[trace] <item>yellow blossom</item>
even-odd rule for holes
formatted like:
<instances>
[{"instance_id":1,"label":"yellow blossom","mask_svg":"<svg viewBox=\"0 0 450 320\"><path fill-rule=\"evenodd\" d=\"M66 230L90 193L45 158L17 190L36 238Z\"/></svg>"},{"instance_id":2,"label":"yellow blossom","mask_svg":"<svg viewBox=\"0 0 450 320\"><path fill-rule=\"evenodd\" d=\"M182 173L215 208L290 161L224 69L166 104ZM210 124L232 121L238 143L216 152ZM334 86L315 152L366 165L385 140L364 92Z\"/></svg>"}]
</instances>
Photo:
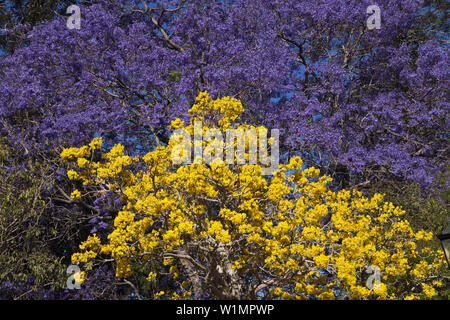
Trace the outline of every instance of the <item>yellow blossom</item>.
<instances>
[{"instance_id":1,"label":"yellow blossom","mask_svg":"<svg viewBox=\"0 0 450 320\"><path fill-rule=\"evenodd\" d=\"M75 200L79 199L81 198L81 194L79 190L75 189L71 194L70 197Z\"/></svg>"},{"instance_id":2,"label":"yellow blossom","mask_svg":"<svg viewBox=\"0 0 450 320\"><path fill-rule=\"evenodd\" d=\"M442 254L426 244L432 239L432 234L421 230L413 230L403 209L383 200L383 195L379 194L367 197L359 190L332 190L327 186L332 179L313 167L305 168L300 157L294 157L270 176L261 176L263 165L234 162L227 164L218 161L207 165L200 157L198 163L173 164L172 155L176 143L172 141L140 157L127 155L123 145L117 144L99 157L91 157L92 150L101 150L102 138L94 138L86 147L64 149L60 155L71 167L67 173L69 179L79 179L97 194L113 193L124 202L112 221L111 232L102 241L94 234L80 245L80 251L72 255L72 263L84 265L98 259L113 259L116 265L116 276L121 279L131 276L137 266L149 266L147 281L155 281L154 262L162 268L161 276L171 274L182 289L178 291L167 290L155 293L155 299L165 296L172 299L194 298L198 290L207 290L209 295L219 298L254 298L264 294L266 298L299 299L333 299L345 296L360 299L430 298L436 295L436 288L444 285L439 271L446 265ZM215 129L225 135L228 129L267 130L238 121L244 109L240 101L231 97L212 99L207 92L201 92L189 112L190 122L175 119L171 124L171 129L183 129L193 135L196 122L202 122L202 132ZM368 266L376 266L382 281L371 289L366 286ZM78 200L82 193L75 189L70 196ZM244 158L249 159L249 148L245 148ZM249 292L239 292L246 287L250 288ZM256 142L247 139L246 145ZM392 283L403 283L400 288Z\"/></svg>"}]
</instances>

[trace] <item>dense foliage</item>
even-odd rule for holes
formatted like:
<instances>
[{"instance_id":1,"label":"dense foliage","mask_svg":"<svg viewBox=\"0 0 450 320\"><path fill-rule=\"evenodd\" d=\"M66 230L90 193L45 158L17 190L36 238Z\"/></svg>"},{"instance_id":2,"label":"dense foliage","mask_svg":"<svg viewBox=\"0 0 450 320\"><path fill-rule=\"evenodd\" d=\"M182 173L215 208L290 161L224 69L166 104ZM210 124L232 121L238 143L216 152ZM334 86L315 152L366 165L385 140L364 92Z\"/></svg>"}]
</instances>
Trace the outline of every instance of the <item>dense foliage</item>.
<instances>
[{"instance_id":1,"label":"dense foliage","mask_svg":"<svg viewBox=\"0 0 450 320\"><path fill-rule=\"evenodd\" d=\"M448 55L436 40L419 43L409 40L408 32L418 20L412 13L419 8L419 1L386 1L381 2L383 27L379 30L368 30L365 25L367 1L282 1L247 1L235 3L213 2L206 5L199 1L175 5L163 2L157 7L133 10L106 3L83 7L83 27L79 30L68 29L63 18L37 26L26 35L27 44L2 60L1 80L4 86L0 98L4 129L24 151L53 148L61 144L78 144L92 137L93 133L119 135L124 140L142 138L152 133L159 140L164 140L165 124L191 106L198 90L208 90L214 95L230 94L240 99L252 112L251 121L283 129L284 146L291 151L302 151L316 160L320 154L321 166L337 166L346 172L351 169L356 173L355 181L363 182L367 179L382 179L386 176L412 179L425 185L430 184L434 172L442 168L448 155L446 84L448 80Z\"/></svg>"},{"instance_id":2,"label":"dense foliage","mask_svg":"<svg viewBox=\"0 0 450 320\"><path fill-rule=\"evenodd\" d=\"M114 230L113 222L123 209L123 200L112 190L98 197L86 192L88 187L66 175L67 169L59 155L64 148L78 148L101 136L104 150L97 150L91 161L96 162L101 153L119 143L131 158L168 147L172 120L189 121L190 115L185 111L195 104L198 93L207 90L213 98L229 96L240 100L246 111L241 117L245 125L279 129L281 161L300 156L306 169L313 166L332 179L328 184L329 191L360 189L369 200L377 193L386 193L389 201L402 206L413 228L436 232L442 231L448 211L448 198L441 197L449 179L440 177L448 167L448 41L446 37L448 3L440 0L380 0L381 28L370 30L366 27L368 0L207 1L197 0L45 1L0 1L0 128L2 151L0 208L1 234L0 273L0 296L10 297L129 298L131 290L150 297L152 290L167 287L166 281L151 287L144 281L148 263L136 263L136 271L131 278L115 280L113 266L109 263L93 270L80 291L65 291L66 269L81 240L94 233L103 239ZM72 2L80 5L82 17L80 30L67 28L65 9ZM145 172L141 162L132 163L131 173ZM70 197L75 187L83 197Z\"/></svg>"},{"instance_id":3,"label":"dense foliage","mask_svg":"<svg viewBox=\"0 0 450 320\"><path fill-rule=\"evenodd\" d=\"M254 299L258 298L308 298L331 299L341 296L355 298L409 298L432 297L437 294L433 286L443 286L439 272L446 263L442 251L434 250L423 244L431 240L433 235L422 230L414 232L404 217L405 211L389 202L383 202L380 193L366 199L358 190L333 192L328 190L326 184L332 180L313 167L304 169L300 157L291 158L287 165L281 165L271 178L266 179L261 175L262 165L239 165L237 158L230 167L223 161L230 151L234 155L236 140L224 156L215 157L209 165L206 160L186 165L173 165L181 135L174 135L167 147L160 147L140 158L123 155L123 145L117 144L97 161L91 161L93 152L101 147L101 138L96 138L87 146L65 149L61 156L77 166L67 172L72 179L82 179L84 185L98 185L94 192L100 195L108 191L119 194L125 205L114 220L114 229L108 236L105 244L95 233L79 246L84 251L71 256L74 263L88 265L87 270L93 269L92 260L100 256L110 256L116 261L116 276L121 279L132 275L134 261L160 260L160 265L148 267L148 281L157 281L170 274L175 282L173 292L168 290L156 293L158 297L164 294L176 298ZM172 127L183 128L194 136L194 121L202 121L204 132L215 129L225 135L228 128L244 129L238 121L242 106L239 101L227 97L213 101L205 91L189 111L192 116L188 127L179 119L172 122ZM368 265L378 269L383 279L369 290L365 285ZM145 161L145 167L134 174L126 168L139 161ZM208 146L218 144L216 137L212 142L203 140L203 150L207 150ZM76 199L83 197L84 193L76 189L71 196ZM245 158L249 159L251 149L247 147Z\"/></svg>"}]
</instances>

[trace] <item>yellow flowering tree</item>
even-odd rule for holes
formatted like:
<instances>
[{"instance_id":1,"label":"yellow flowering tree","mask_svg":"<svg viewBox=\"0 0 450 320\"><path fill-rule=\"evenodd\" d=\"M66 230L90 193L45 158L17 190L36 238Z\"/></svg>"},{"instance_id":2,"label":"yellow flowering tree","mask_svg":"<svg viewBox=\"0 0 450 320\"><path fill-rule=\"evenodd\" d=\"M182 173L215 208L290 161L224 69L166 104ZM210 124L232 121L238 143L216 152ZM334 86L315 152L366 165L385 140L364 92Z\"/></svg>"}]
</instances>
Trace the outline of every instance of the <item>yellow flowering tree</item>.
<instances>
[{"instance_id":1,"label":"yellow flowering tree","mask_svg":"<svg viewBox=\"0 0 450 320\"><path fill-rule=\"evenodd\" d=\"M286 164L281 164L273 175L262 176L263 164L227 164L217 159L208 164L200 159L189 164L174 164L173 157L186 157L182 152L172 152L179 146L180 136L173 136L168 145L159 147L142 157L132 157L124 154L122 145L118 144L96 161L92 158L93 151L101 149L102 139L97 137L87 146L65 149L60 155L73 166L68 172L69 179L82 180L84 185L94 186L99 196L108 191L117 193L125 204L114 220L114 229L105 240L93 235L80 245L80 252L72 256L73 263L84 265L88 271L96 260L111 259L116 263L116 277L126 279L132 275L136 264L148 260L160 260L163 267L149 267L147 281L153 283L170 275L172 285L155 291L154 297L184 298L255 299L330 299L341 298L364 299L410 299L429 298L437 294L435 288L442 285L439 276L440 269L445 265L443 253L429 249L427 244L432 238L431 234L420 230L415 232L403 217L405 212L391 203L385 202L379 193L368 199L356 190L333 192L325 186L332 180L314 168L303 168L300 157L294 157ZM191 116L189 125L178 119L172 122L172 129L184 129L193 135L195 121L203 121L203 131L213 128L223 133L229 128L263 130L239 122L239 116L244 111L240 101L229 97L212 100L206 92L201 92L189 112ZM82 192L75 190L72 197L83 198ZM201 140L204 148L215 141Z\"/></svg>"}]
</instances>

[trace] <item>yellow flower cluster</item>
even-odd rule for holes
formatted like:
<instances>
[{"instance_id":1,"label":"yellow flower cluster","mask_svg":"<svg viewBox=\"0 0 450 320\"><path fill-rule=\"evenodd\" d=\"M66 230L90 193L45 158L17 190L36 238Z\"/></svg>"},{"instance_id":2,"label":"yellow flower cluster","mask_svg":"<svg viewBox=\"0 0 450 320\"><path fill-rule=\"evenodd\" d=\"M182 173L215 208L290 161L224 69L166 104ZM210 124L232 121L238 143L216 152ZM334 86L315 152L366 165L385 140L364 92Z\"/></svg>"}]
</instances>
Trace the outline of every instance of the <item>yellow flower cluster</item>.
<instances>
[{"instance_id":1,"label":"yellow flower cluster","mask_svg":"<svg viewBox=\"0 0 450 320\"><path fill-rule=\"evenodd\" d=\"M90 151L101 148L101 139L96 138L86 147L65 149L60 155L75 166L67 172L70 179L82 179L85 184L98 185L99 193L109 190L120 195L125 204L114 220L114 230L103 243L95 236L89 237L79 248L83 251L72 256L73 263L83 264L101 255L113 257L117 264L116 276L123 278L133 274L132 262L148 259L161 259L168 272L178 279L186 292L184 297L194 297L200 287L231 297L244 288L239 297L254 298L260 293L272 298L293 299L333 299L337 296L345 296L357 299L416 299L433 297L440 282L435 280L445 263L443 255L426 247L432 235L424 231L414 232L404 216L405 211L384 200L380 193L366 199L358 190L331 192L326 185L332 180L315 168L303 169L301 158L295 157L282 166L270 177L261 176L261 165L225 165L225 163L173 165L171 158L173 143L157 148L140 159L124 155L122 145L117 145L96 162L89 159ZM194 120L204 120L223 132L226 128L246 126L236 122L243 111L242 103L230 97L212 100L206 92L200 92L195 105L189 111L192 117L189 125L178 119L172 122L172 129L184 128L192 133ZM375 287L366 286L369 266L377 267L381 274ZM127 167L142 160L146 169L132 173ZM156 293L155 298L166 295L175 299L180 298L177 294L167 291ZM158 275L150 269L147 281L153 281Z\"/></svg>"},{"instance_id":2,"label":"yellow flower cluster","mask_svg":"<svg viewBox=\"0 0 450 320\"><path fill-rule=\"evenodd\" d=\"M191 123L197 120L206 120L206 118L213 118L217 127L224 129L231 128L231 123L238 119L244 110L241 101L230 97L226 97L216 100L212 100L209 96L208 92L204 91L205 92L200 92L196 99L196 102L188 112L191 116L192 114ZM175 124L179 124L180 120L175 120ZM174 123L172 123L172 127L174 127Z\"/></svg>"},{"instance_id":3,"label":"yellow flower cluster","mask_svg":"<svg viewBox=\"0 0 450 320\"><path fill-rule=\"evenodd\" d=\"M85 146L81 147L83 148L67 148L62 151L61 156L64 160L71 160L84 157L88 157L90 156L90 152L89 147Z\"/></svg>"},{"instance_id":4,"label":"yellow flower cluster","mask_svg":"<svg viewBox=\"0 0 450 320\"><path fill-rule=\"evenodd\" d=\"M94 138L89 145L78 148L73 147L65 149L61 152L61 157L66 161L77 165L78 171L72 169L67 171L67 175L70 180L82 179L84 185L106 183L104 190L114 191L117 183L107 183L113 179L123 180L127 183L133 183L135 178L131 171L124 169L140 160L136 157L131 157L123 154L125 148L120 144L115 145L109 152L102 155L104 162L97 162L91 161L92 153L95 150L101 149L103 139L101 138ZM78 193L73 195L77 197Z\"/></svg>"},{"instance_id":5,"label":"yellow flower cluster","mask_svg":"<svg viewBox=\"0 0 450 320\"><path fill-rule=\"evenodd\" d=\"M71 194L70 197L75 200L79 199L81 198L81 194L79 190L75 189Z\"/></svg>"}]
</instances>

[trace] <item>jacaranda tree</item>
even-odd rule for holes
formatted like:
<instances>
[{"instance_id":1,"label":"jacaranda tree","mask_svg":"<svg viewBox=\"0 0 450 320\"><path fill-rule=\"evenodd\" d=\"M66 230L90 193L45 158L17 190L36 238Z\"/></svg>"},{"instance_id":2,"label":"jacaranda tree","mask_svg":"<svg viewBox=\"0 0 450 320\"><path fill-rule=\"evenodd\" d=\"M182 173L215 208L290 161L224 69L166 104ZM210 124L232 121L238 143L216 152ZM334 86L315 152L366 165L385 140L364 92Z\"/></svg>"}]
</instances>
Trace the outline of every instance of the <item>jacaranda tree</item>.
<instances>
[{"instance_id":1,"label":"jacaranda tree","mask_svg":"<svg viewBox=\"0 0 450 320\"><path fill-rule=\"evenodd\" d=\"M212 95L232 95L242 100L250 112L249 121L282 129L283 147L292 152L300 152L322 167L339 168L343 173L342 183L356 182L363 183L368 179L405 178L429 185L435 172L441 170L448 156L447 110L448 53L437 41L418 43L410 31L421 21L414 13L420 9L420 0L401 1L385 0L378 3L381 16L380 29L369 30L366 23L370 1L244 1L240 2L164 1L150 4L145 1L106 2L82 8L82 29L67 29L64 17L36 27L26 35L26 45L2 60L1 114L4 129L25 152L37 149L49 151L60 145L83 143L95 134L118 136L136 147L145 147L142 138L165 141L165 125L191 105L198 90L209 90Z\"/></svg>"}]
</instances>

